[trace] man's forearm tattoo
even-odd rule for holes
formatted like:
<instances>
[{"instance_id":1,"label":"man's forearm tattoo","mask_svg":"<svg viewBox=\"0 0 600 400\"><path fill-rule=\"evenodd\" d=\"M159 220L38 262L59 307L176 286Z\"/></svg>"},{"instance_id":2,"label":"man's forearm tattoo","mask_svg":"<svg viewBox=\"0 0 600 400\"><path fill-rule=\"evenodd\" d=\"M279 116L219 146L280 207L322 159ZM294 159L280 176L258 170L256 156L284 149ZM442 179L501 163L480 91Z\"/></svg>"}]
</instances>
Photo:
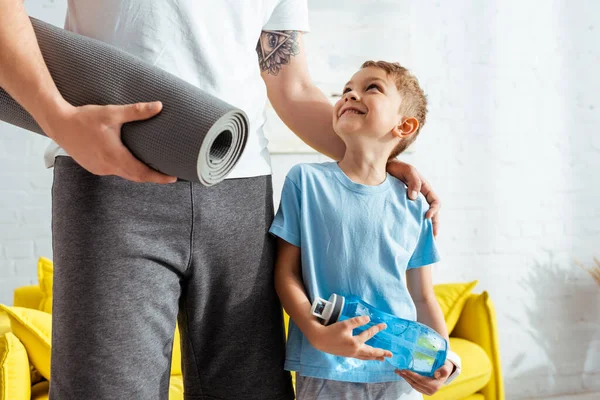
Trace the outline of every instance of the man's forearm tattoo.
<instances>
[{"instance_id":1,"label":"man's forearm tattoo","mask_svg":"<svg viewBox=\"0 0 600 400\"><path fill-rule=\"evenodd\" d=\"M291 57L299 54L299 31L263 31L258 42L256 50L258 54L261 71L268 71L268 73L277 76L283 65L290 63Z\"/></svg>"}]
</instances>

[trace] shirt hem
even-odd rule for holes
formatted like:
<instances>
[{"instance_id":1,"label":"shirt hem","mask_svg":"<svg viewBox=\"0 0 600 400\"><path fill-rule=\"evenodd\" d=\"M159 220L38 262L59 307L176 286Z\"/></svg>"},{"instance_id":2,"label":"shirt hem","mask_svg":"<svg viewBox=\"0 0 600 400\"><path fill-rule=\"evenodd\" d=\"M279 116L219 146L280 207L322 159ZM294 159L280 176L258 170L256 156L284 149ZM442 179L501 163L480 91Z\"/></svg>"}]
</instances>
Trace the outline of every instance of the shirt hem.
<instances>
[{"instance_id":1,"label":"shirt hem","mask_svg":"<svg viewBox=\"0 0 600 400\"><path fill-rule=\"evenodd\" d=\"M267 176L272 175L272 168L269 162L265 161L265 162L262 168L258 168L253 171L243 173L239 171L237 171L235 166L230 173L223 180L237 179L250 178L262 176ZM72 157L63 149L59 147L53 150L48 150L44 156L44 161L46 169L50 169L54 167L56 157L61 156Z\"/></svg>"},{"instance_id":2,"label":"shirt hem","mask_svg":"<svg viewBox=\"0 0 600 400\"><path fill-rule=\"evenodd\" d=\"M294 234L286 230L282 227L280 226L274 225L270 228L269 232L279 237L289 243L297 247L300 247L300 238Z\"/></svg>"},{"instance_id":3,"label":"shirt hem","mask_svg":"<svg viewBox=\"0 0 600 400\"><path fill-rule=\"evenodd\" d=\"M269 24L263 26L262 31L296 31L304 33L310 33L310 25L303 25L299 26L292 23L284 22Z\"/></svg>"},{"instance_id":4,"label":"shirt hem","mask_svg":"<svg viewBox=\"0 0 600 400\"><path fill-rule=\"evenodd\" d=\"M433 264L440 261L440 257L438 252L434 252L424 256L420 257L414 260L414 262L408 263L407 268L408 269L414 269Z\"/></svg>"}]
</instances>

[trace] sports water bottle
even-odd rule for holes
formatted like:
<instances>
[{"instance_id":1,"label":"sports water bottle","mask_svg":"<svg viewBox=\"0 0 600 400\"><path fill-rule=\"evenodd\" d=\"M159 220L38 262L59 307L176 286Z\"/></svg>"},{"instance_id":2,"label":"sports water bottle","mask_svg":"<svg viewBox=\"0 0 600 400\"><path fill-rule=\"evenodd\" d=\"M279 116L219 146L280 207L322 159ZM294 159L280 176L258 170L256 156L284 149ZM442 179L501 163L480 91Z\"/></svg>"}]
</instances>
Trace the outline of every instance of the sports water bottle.
<instances>
[{"instance_id":1,"label":"sports water bottle","mask_svg":"<svg viewBox=\"0 0 600 400\"><path fill-rule=\"evenodd\" d=\"M387 350L392 353L392 357L385 359L396 368L401 370L407 369L428 377L433 377L436 370L443 366L446 360L448 345L447 340L429 327L418 322L406 320L384 312L368 304L359 298L353 295L345 297L336 294L332 294L328 301L318 297L313 303L311 309L312 314L318 317L324 325L330 325L336 322L360 316L367 316L371 319L368 324L355 329L354 334L360 333L372 326L382 323L387 325L386 329L378 333L366 342L370 346Z\"/></svg>"}]
</instances>

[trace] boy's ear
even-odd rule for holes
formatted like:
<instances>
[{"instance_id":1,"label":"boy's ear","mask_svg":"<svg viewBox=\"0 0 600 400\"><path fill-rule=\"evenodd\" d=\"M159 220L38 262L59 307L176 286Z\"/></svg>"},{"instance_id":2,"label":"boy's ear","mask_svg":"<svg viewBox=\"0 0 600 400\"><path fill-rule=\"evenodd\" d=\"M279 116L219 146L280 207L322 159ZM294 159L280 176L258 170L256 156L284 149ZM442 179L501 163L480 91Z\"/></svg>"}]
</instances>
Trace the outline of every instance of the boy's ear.
<instances>
[{"instance_id":1,"label":"boy's ear","mask_svg":"<svg viewBox=\"0 0 600 400\"><path fill-rule=\"evenodd\" d=\"M393 129L392 131L395 136L401 139L407 138L417 131L418 127L419 127L419 123L417 119L413 117L408 117L402 119Z\"/></svg>"}]
</instances>

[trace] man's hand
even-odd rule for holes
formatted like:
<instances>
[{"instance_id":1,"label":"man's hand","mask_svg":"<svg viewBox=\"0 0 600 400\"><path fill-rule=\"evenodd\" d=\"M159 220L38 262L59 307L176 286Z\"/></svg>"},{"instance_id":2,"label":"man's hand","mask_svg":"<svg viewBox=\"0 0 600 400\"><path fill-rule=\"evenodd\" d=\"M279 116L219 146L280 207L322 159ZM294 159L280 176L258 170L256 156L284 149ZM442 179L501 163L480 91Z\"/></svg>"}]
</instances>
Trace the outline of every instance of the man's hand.
<instances>
[{"instance_id":1,"label":"man's hand","mask_svg":"<svg viewBox=\"0 0 600 400\"><path fill-rule=\"evenodd\" d=\"M395 370L395 373L402 377L410 384L412 388L421 393L430 396L437 392L447 380L453 370L454 366L450 361L446 361L445 364L436 371L433 378L423 376L409 370Z\"/></svg>"},{"instance_id":2,"label":"man's hand","mask_svg":"<svg viewBox=\"0 0 600 400\"><path fill-rule=\"evenodd\" d=\"M439 198L432 188L429 182L424 179L414 167L408 164L395 159L387 163L387 169L390 174L402 181L408 186L408 195L410 199L415 200L420 192L424 195L430 207L426 214L426 218L432 218L433 232L436 238L440 229L439 211L441 207L441 203Z\"/></svg>"},{"instance_id":3,"label":"man's hand","mask_svg":"<svg viewBox=\"0 0 600 400\"><path fill-rule=\"evenodd\" d=\"M321 351L338 356L350 357L365 360L375 360L384 361L386 357L392 357L392 353L386 350L371 347L364 343L376 334L386 328L386 325L382 323L371 327L358 335L353 336L353 329L363 326L369 323L369 317L365 316L359 316L348 320L340 321L328 326L319 326L308 338L313 347Z\"/></svg>"},{"instance_id":4,"label":"man's hand","mask_svg":"<svg viewBox=\"0 0 600 400\"><path fill-rule=\"evenodd\" d=\"M88 171L97 175L115 175L136 182L171 183L176 181L176 177L167 176L149 167L136 158L126 147L121 140L121 128L124 123L152 118L162 110L162 104L158 102L124 105L110 105L106 106L88 105L79 107L67 106L59 112L48 122L48 126L42 127L48 136L64 149L75 161Z\"/></svg>"},{"instance_id":5,"label":"man's hand","mask_svg":"<svg viewBox=\"0 0 600 400\"><path fill-rule=\"evenodd\" d=\"M77 163L90 172L99 175L117 175L132 181L166 183L174 182L176 178L167 176L152 169L134 157L121 141L121 126L127 122L147 119L161 112L162 105L158 102L119 106L114 105L102 106L91 105L75 107L68 103L60 94L48 70L43 58L30 20L26 12L22 1L0 0L0 82L0 86L24 108L36 121L46 134L63 148Z\"/></svg>"}]
</instances>

